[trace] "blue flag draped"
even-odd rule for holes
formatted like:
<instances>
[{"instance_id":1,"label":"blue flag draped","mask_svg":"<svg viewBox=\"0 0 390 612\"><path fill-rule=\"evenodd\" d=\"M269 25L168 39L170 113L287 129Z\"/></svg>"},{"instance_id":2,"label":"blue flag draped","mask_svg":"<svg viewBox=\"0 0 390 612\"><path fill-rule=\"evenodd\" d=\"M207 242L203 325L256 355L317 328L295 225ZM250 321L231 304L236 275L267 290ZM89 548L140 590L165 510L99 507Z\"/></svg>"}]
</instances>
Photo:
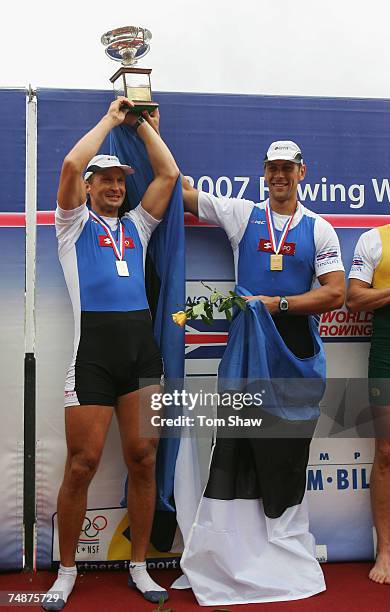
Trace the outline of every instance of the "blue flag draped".
<instances>
[{"instance_id":1,"label":"blue flag draped","mask_svg":"<svg viewBox=\"0 0 390 612\"><path fill-rule=\"evenodd\" d=\"M154 315L154 334L163 358L165 376L169 379L182 379L184 375L184 329L177 326L172 320L172 313L184 308L185 300L185 258L183 206L181 182L179 177L174 190L164 219L153 233L148 248L148 254L152 261L157 276L158 292L157 306ZM127 177L127 194L131 209L138 205L154 176L144 144L132 128L122 125L112 130L110 138L110 151L119 158L122 163L130 164L135 170L134 174ZM162 438L159 443L156 469L157 491L157 510L174 511L173 493L175 466L180 440L176 438ZM170 416L166 411L165 416Z\"/></svg>"},{"instance_id":2,"label":"blue flag draped","mask_svg":"<svg viewBox=\"0 0 390 612\"><path fill-rule=\"evenodd\" d=\"M290 420L309 420L319 418L319 403L325 391L326 363L324 350L314 318L309 317L314 348L312 357L299 358L288 348L280 335L268 310L260 300L247 301L247 309L237 313L230 327L228 344L220 364L218 372L220 392L246 389L256 393L257 387L264 389L262 408L277 417ZM251 296L250 292L238 286L235 291L242 296Z\"/></svg>"}]
</instances>

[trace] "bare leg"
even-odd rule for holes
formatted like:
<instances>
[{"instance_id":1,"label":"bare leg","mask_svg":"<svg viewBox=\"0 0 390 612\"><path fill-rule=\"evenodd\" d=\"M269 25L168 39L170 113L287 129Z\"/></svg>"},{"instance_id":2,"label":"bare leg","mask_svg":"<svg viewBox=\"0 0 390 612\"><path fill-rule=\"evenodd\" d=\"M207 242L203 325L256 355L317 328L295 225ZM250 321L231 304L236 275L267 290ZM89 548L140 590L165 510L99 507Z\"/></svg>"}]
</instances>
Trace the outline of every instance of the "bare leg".
<instances>
[{"instance_id":1,"label":"bare leg","mask_svg":"<svg viewBox=\"0 0 390 612\"><path fill-rule=\"evenodd\" d=\"M381 584L390 584L390 438L380 437L376 439L375 454L370 483L372 508L374 523L376 528L378 541L377 546L377 555L375 564L369 574L369 578L374 581Z\"/></svg>"},{"instance_id":2,"label":"bare leg","mask_svg":"<svg viewBox=\"0 0 390 612\"><path fill-rule=\"evenodd\" d=\"M77 575L75 564L75 553L87 506L87 493L89 484L97 468L110 422L112 418L113 408L108 406L101 406L74 406L66 408L65 415L66 436L68 452L65 468L64 478L58 496L58 525L61 563L57 578L47 594L47 599L41 604L45 610L56 611L61 610L66 605L67 600L73 589ZM52 599L52 595L56 594L59 599Z\"/></svg>"},{"instance_id":3,"label":"bare leg","mask_svg":"<svg viewBox=\"0 0 390 612\"><path fill-rule=\"evenodd\" d=\"M153 385L118 398L117 417L122 440L123 454L129 472L128 503L129 520L131 528L132 556L132 561L144 561L149 542L155 507L156 492L155 475L155 461L158 442L158 430L148 425L146 415L151 415L150 404L150 398L152 394L161 392L160 386ZM142 413L142 422L139 418Z\"/></svg>"},{"instance_id":4,"label":"bare leg","mask_svg":"<svg viewBox=\"0 0 390 612\"><path fill-rule=\"evenodd\" d=\"M151 412L151 394L161 392L161 387L155 384L118 398L117 414L122 440L123 452L129 475L128 498L128 507L132 546L132 551L128 583L130 587L138 589L145 599L151 602L158 603L161 599L165 602L168 598L168 592L152 580L147 571L145 559L149 542L155 507L156 492L155 475L155 462L158 439L158 430L150 424Z\"/></svg>"},{"instance_id":5,"label":"bare leg","mask_svg":"<svg viewBox=\"0 0 390 612\"><path fill-rule=\"evenodd\" d=\"M97 469L110 423L112 418L113 408L106 406L73 406L65 409L65 421L68 452L65 468L64 478L59 492L57 508L61 565L68 567L73 566L75 562L75 553L87 506L87 493L89 485Z\"/></svg>"}]
</instances>

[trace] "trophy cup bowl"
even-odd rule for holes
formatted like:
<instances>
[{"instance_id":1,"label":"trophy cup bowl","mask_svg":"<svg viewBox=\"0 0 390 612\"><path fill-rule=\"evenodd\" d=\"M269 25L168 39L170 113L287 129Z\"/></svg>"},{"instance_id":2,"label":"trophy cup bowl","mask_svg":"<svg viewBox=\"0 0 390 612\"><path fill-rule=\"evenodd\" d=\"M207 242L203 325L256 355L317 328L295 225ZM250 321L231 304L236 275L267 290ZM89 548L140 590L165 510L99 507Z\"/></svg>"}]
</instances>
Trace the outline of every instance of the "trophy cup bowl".
<instances>
[{"instance_id":1,"label":"trophy cup bowl","mask_svg":"<svg viewBox=\"0 0 390 612\"><path fill-rule=\"evenodd\" d=\"M135 67L138 61L148 53L150 49L151 32L145 28L134 26L126 26L109 31L102 35L101 40L102 44L106 47L105 51L108 57L114 61L121 62L122 66L117 71L110 79L112 83L116 97L121 96L129 97L134 103L134 108L130 111L138 115L145 110L152 112L159 105L152 101L152 94L150 77L151 69Z\"/></svg>"}]
</instances>

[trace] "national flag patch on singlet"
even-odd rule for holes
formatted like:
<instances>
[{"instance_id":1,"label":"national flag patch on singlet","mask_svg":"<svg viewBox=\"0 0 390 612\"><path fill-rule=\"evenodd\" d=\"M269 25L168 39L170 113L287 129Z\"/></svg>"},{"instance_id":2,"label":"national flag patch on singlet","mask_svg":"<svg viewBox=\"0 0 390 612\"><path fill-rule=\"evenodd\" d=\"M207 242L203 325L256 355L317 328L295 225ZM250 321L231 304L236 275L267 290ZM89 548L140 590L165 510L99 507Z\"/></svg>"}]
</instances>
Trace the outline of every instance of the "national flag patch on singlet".
<instances>
[{"instance_id":1,"label":"national flag patch on singlet","mask_svg":"<svg viewBox=\"0 0 390 612\"><path fill-rule=\"evenodd\" d=\"M111 239L107 236L105 235L100 235L98 236L99 240L99 246L104 247L112 247ZM125 248L131 248L131 249L135 248L135 245L132 237L125 237Z\"/></svg>"},{"instance_id":2,"label":"national flag patch on singlet","mask_svg":"<svg viewBox=\"0 0 390 612\"><path fill-rule=\"evenodd\" d=\"M273 252L272 245L271 241L266 239L260 239L257 250L260 251L271 253ZM295 255L296 243L290 243L286 242L283 246L281 250L281 254L286 255Z\"/></svg>"}]
</instances>

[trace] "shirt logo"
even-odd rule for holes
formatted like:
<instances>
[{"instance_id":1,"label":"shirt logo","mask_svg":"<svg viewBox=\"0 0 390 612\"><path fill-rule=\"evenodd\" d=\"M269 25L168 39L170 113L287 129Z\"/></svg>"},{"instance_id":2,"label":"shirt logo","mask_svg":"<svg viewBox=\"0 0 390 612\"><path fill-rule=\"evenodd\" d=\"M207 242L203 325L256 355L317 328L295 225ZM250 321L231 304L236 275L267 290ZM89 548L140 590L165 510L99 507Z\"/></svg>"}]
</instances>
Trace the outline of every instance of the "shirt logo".
<instances>
[{"instance_id":1,"label":"shirt logo","mask_svg":"<svg viewBox=\"0 0 390 612\"><path fill-rule=\"evenodd\" d=\"M352 265L354 267L361 267L364 265L363 258L360 256L356 256L353 258Z\"/></svg>"},{"instance_id":2,"label":"shirt logo","mask_svg":"<svg viewBox=\"0 0 390 612\"><path fill-rule=\"evenodd\" d=\"M112 242L110 238L108 236L104 235L100 235L98 236L99 240L99 246L104 247L112 247ZM130 237L125 237L125 248L129 248L131 249L135 248L134 240Z\"/></svg>"},{"instance_id":3,"label":"shirt logo","mask_svg":"<svg viewBox=\"0 0 390 612\"><path fill-rule=\"evenodd\" d=\"M296 243L290 243L286 242L281 249L280 254L294 256L296 248ZM269 252L269 253L273 252L272 243L268 240L264 239L260 239L257 250L264 252Z\"/></svg>"},{"instance_id":4,"label":"shirt logo","mask_svg":"<svg viewBox=\"0 0 390 612\"><path fill-rule=\"evenodd\" d=\"M318 253L316 258L317 262L324 261L322 260L337 258L338 256L338 250L333 248L334 249L330 248L331 249L324 250Z\"/></svg>"}]
</instances>

